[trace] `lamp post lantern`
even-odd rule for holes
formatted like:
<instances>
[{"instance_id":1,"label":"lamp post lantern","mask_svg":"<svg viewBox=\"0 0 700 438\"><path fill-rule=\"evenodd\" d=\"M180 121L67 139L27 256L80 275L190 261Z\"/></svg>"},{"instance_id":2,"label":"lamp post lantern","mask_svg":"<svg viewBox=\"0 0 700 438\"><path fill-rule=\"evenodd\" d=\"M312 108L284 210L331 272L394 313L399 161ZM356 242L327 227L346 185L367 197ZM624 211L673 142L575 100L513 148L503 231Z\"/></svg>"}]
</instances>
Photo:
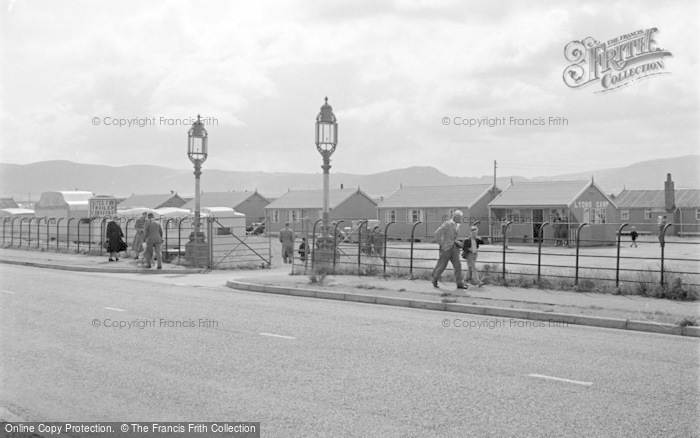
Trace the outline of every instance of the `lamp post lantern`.
<instances>
[{"instance_id":1,"label":"lamp post lantern","mask_svg":"<svg viewBox=\"0 0 700 438\"><path fill-rule=\"evenodd\" d=\"M194 239L198 242L202 242L202 237L200 233L201 222L200 193L200 187L201 167L208 155L208 134L201 121L200 114L188 132L188 156L190 160L194 165L195 185Z\"/></svg>"}]
</instances>

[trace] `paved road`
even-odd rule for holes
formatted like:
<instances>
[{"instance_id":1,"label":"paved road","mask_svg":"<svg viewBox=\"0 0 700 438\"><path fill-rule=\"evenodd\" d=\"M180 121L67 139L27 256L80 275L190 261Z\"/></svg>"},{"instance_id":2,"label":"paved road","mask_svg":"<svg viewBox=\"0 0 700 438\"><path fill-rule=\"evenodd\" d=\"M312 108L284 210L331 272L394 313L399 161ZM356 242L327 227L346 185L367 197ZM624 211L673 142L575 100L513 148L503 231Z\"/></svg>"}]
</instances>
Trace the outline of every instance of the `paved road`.
<instances>
[{"instance_id":1,"label":"paved road","mask_svg":"<svg viewBox=\"0 0 700 438\"><path fill-rule=\"evenodd\" d=\"M218 287L176 286L143 281L136 275L83 274L0 265L0 406L30 421L261 421L264 436L422 436L698 436L699 364L698 339L581 327L534 327L538 322L493 318L241 292ZM104 327L117 322L137 324L145 328Z\"/></svg>"}]
</instances>

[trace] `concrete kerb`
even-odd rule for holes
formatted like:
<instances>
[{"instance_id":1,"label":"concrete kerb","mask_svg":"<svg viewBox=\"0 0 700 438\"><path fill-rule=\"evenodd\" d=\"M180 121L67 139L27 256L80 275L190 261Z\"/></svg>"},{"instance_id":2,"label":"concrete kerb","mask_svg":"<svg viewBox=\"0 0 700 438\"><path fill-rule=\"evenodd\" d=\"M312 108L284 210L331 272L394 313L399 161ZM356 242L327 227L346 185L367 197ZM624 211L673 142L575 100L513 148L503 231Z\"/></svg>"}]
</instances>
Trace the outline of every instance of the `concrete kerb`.
<instances>
[{"instance_id":1,"label":"concrete kerb","mask_svg":"<svg viewBox=\"0 0 700 438\"><path fill-rule=\"evenodd\" d=\"M328 291L303 289L275 286L264 286L234 281L227 281L226 286L232 289L244 290L256 292L272 293L313 298L326 299L414 308L418 309L442 311L519 319L546 321L604 328L649 332L664 334L700 337L700 327L690 326L677 326L669 324L586 316L549 312L544 312L505 308L453 303L447 303L358 294L351 294Z\"/></svg>"},{"instance_id":2,"label":"concrete kerb","mask_svg":"<svg viewBox=\"0 0 700 438\"><path fill-rule=\"evenodd\" d=\"M171 270L154 270L143 268L115 268L109 269L97 267L85 266L78 266L60 265L48 263L0 259L0 263L5 264L60 270L81 272L98 273L138 274L169 274L175 272L179 274L189 274L206 272L205 270L193 269Z\"/></svg>"}]
</instances>

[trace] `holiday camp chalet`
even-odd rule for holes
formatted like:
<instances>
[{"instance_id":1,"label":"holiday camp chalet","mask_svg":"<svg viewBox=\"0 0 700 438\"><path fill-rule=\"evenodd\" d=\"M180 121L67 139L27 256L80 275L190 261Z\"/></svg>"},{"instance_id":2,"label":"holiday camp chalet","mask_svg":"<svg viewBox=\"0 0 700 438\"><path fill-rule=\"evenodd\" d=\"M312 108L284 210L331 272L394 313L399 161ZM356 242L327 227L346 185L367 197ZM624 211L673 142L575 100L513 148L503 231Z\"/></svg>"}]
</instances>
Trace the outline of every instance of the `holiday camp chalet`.
<instances>
[{"instance_id":1,"label":"holiday camp chalet","mask_svg":"<svg viewBox=\"0 0 700 438\"><path fill-rule=\"evenodd\" d=\"M509 240L513 242L529 243L536 242L543 222L553 223L557 217L561 218L560 227L565 227L569 241L574 241L577 227L580 223L589 223L581 231L582 244L609 244L614 243L617 229L616 225L609 223L615 221L617 209L615 204L592 180L574 181L554 181L520 182L512 183L497 197L489 205L491 224L491 236L498 240L502 237L501 222L503 218L513 222L508 231ZM553 227L547 226L544 232L544 237L548 243L553 237Z\"/></svg>"},{"instance_id":2,"label":"holiday camp chalet","mask_svg":"<svg viewBox=\"0 0 700 438\"><path fill-rule=\"evenodd\" d=\"M200 208L227 207L233 208L236 212L244 214L246 225L250 225L255 222L262 222L265 217L265 208L271 202L256 191L251 192L245 191L217 192L203 193L200 196ZM195 200L191 200L185 204L181 208L195 211Z\"/></svg>"},{"instance_id":3,"label":"holiday camp chalet","mask_svg":"<svg viewBox=\"0 0 700 438\"><path fill-rule=\"evenodd\" d=\"M323 200L323 190L290 190L269 204L265 208L268 225L267 230L274 232L280 231L284 226L285 222L289 222L291 228L298 231L302 230L302 220L306 219L310 231L315 221L322 218ZM349 221L354 220L375 219L377 214L375 201L364 192L359 189L329 189L329 216L331 221L341 219Z\"/></svg>"},{"instance_id":4,"label":"holiday camp chalet","mask_svg":"<svg viewBox=\"0 0 700 438\"><path fill-rule=\"evenodd\" d=\"M415 227L414 238L420 240L433 238L435 230L446 220L450 219L453 211L460 210L464 213L463 223L467 225L479 221L479 234L488 233L488 205L500 191L492 185L485 184L481 185L425 186L401 187L377 206L379 223L383 230L387 223L395 222L389 226L387 233L391 238L410 239L413 227L416 222L422 222ZM463 225L460 229L460 235L466 236L468 232L468 227Z\"/></svg>"}]
</instances>

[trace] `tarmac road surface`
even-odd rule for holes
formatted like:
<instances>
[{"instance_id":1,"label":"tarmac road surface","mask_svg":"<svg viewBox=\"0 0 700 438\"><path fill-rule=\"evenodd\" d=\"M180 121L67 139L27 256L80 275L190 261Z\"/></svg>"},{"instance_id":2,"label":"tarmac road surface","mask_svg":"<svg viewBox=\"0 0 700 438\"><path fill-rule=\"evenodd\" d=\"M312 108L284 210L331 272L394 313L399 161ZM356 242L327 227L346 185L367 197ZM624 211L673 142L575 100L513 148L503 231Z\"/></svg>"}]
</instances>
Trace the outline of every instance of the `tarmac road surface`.
<instances>
[{"instance_id":1,"label":"tarmac road surface","mask_svg":"<svg viewBox=\"0 0 700 438\"><path fill-rule=\"evenodd\" d=\"M87 274L13 266L0 267L0 406L28 421L260 421L264 437L419 436L699 436L699 339L448 313L243 292L217 287L176 286L143 281L136 275Z\"/></svg>"}]
</instances>

